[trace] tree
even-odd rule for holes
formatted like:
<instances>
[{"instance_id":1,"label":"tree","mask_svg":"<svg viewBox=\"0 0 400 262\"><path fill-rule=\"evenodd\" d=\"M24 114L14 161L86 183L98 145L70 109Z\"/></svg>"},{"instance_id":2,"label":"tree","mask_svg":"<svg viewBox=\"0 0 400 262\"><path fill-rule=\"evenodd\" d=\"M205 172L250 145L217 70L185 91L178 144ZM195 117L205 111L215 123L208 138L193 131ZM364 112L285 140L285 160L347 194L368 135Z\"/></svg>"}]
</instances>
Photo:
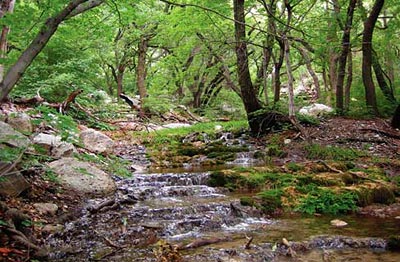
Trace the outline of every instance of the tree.
<instances>
[{"instance_id":1,"label":"tree","mask_svg":"<svg viewBox=\"0 0 400 262\"><path fill-rule=\"evenodd\" d=\"M64 21L83 12L102 4L105 0L73 0L58 13L54 16L49 18L45 23L35 38L31 43L22 53L14 64L10 67L5 75L3 80L0 84L0 102L6 100L9 93L22 76L31 63L42 50L57 30L59 25Z\"/></svg>"},{"instance_id":2,"label":"tree","mask_svg":"<svg viewBox=\"0 0 400 262\"><path fill-rule=\"evenodd\" d=\"M384 0L376 0L368 17L364 22L364 28L362 40L362 52L363 56L362 63L362 74L365 91L366 104L369 109L374 115L379 115L376 98L375 87L372 76L372 63L373 51L372 44L373 34L374 28L378 18L379 14L382 9L384 4Z\"/></svg>"},{"instance_id":3,"label":"tree","mask_svg":"<svg viewBox=\"0 0 400 262\"><path fill-rule=\"evenodd\" d=\"M10 28L8 25L3 25L0 38L0 58L4 59L6 56L8 49L7 38ZM1 2L0 7L0 19L4 17L7 13L12 13L14 8L15 2L15 0L5 0ZM4 65L0 63L0 83L3 79L4 73Z\"/></svg>"},{"instance_id":4,"label":"tree","mask_svg":"<svg viewBox=\"0 0 400 262\"><path fill-rule=\"evenodd\" d=\"M357 1L358 0L350 0L349 5L347 11L347 15L345 24L343 29L342 44L342 49L339 57L338 72L336 87L336 107L339 113L343 113L344 109L344 81L346 73L346 64L349 52L351 52L350 34L352 26L353 20L353 16Z\"/></svg>"},{"instance_id":5,"label":"tree","mask_svg":"<svg viewBox=\"0 0 400 262\"><path fill-rule=\"evenodd\" d=\"M246 37L246 30L244 6L244 0L233 0L235 32L236 49L237 63L237 68L238 80L241 92L241 97L246 111L249 124L252 133L256 134L260 133L260 124L256 122L255 114L258 110L263 109L261 105L254 90L251 78L249 69L247 48Z\"/></svg>"}]
</instances>

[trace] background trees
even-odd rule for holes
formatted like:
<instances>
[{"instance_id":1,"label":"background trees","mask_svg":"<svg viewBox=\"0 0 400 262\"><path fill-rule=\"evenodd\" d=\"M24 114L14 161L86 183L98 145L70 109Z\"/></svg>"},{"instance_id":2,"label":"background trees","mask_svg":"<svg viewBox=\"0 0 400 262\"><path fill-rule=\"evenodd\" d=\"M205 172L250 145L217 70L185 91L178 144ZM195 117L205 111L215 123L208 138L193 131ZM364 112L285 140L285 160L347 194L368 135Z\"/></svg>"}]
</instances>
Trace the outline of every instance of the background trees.
<instances>
[{"instance_id":1,"label":"background trees","mask_svg":"<svg viewBox=\"0 0 400 262\"><path fill-rule=\"evenodd\" d=\"M301 106L316 101L336 106L339 112L353 114L371 109L373 113L391 114L397 106L395 102L399 92L395 87L398 82L396 76L399 69L399 44L394 40L399 31L399 2L392 0L343 0L325 1L309 0L297 1L293 0L201 1L175 1L160 0L128 1L72 0L65 5L65 1L35 2L17 2L12 13L7 13L7 7L2 7L2 29L11 28L6 41L2 38L2 63L7 73L1 84L1 98L17 96L30 96L40 89L41 94L48 100L61 100L75 87L83 88L87 93L102 89L115 98L122 92L132 95L139 95L144 106L153 109L179 103L190 106L202 114L221 115L222 108L233 117L256 112L265 107L279 109L288 101L287 90L289 77L286 63L284 59L285 52L284 35L289 42L291 69L295 96L294 105L296 110Z\"/></svg>"}]
</instances>

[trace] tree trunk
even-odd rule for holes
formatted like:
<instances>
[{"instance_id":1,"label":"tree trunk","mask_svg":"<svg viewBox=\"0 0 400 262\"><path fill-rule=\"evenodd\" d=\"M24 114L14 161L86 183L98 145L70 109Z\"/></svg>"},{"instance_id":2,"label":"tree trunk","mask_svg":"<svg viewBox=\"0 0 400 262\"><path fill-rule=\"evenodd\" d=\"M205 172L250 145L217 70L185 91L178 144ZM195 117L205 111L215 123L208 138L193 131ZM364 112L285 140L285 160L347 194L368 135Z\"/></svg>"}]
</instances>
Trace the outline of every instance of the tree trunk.
<instances>
[{"instance_id":1,"label":"tree trunk","mask_svg":"<svg viewBox=\"0 0 400 262\"><path fill-rule=\"evenodd\" d=\"M396 109L392 118L391 125L394 128L396 128L400 129L400 104L399 104Z\"/></svg>"},{"instance_id":2,"label":"tree trunk","mask_svg":"<svg viewBox=\"0 0 400 262\"><path fill-rule=\"evenodd\" d=\"M348 111L350 107L350 100L351 88L353 76L353 58L351 50L348 54L348 56L347 61L348 59L347 66L347 76L344 94L344 107L345 111Z\"/></svg>"},{"instance_id":3,"label":"tree trunk","mask_svg":"<svg viewBox=\"0 0 400 262\"><path fill-rule=\"evenodd\" d=\"M388 84L385 78L385 74L379 61L377 54L373 49L372 52L372 64L378 84L383 94L388 101L392 103L396 103L397 102L395 97L394 94L392 86ZM388 77L389 81L391 80Z\"/></svg>"},{"instance_id":4,"label":"tree trunk","mask_svg":"<svg viewBox=\"0 0 400 262\"><path fill-rule=\"evenodd\" d=\"M376 98L375 87L372 76L372 67L371 69L372 61L372 47L373 31L380 12L382 9L384 4L384 0L376 0L369 16L364 23L364 28L362 42L362 52L363 56L362 63L362 76L365 89L366 100L366 104L369 110L375 115L379 115Z\"/></svg>"},{"instance_id":5,"label":"tree trunk","mask_svg":"<svg viewBox=\"0 0 400 262\"><path fill-rule=\"evenodd\" d=\"M274 68L273 77L274 81L274 103L275 103L279 102L280 98L281 83L280 78L280 71L283 64L284 58L284 44L282 40L280 39L279 38L278 43L280 48L278 61L275 61Z\"/></svg>"},{"instance_id":6,"label":"tree trunk","mask_svg":"<svg viewBox=\"0 0 400 262\"><path fill-rule=\"evenodd\" d=\"M206 40L204 36L202 34L198 33L197 34L197 35L200 39L206 46L211 53L217 60L217 61L221 63L222 67L223 75L226 83L229 88L233 91L240 97L241 97L241 95L240 88L237 87L233 81L231 77L231 73L228 66L225 61L225 60L222 55L218 54Z\"/></svg>"},{"instance_id":7,"label":"tree trunk","mask_svg":"<svg viewBox=\"0 0 400 262\"><path fill-rule=\"evenodd\" d=\"M47 20L35 38L27 48L25 49L16 62L7 72L3 80L0 84L0 102L6 100L9 93L22 76L31 63L42 50L56 31L59 25L65 20L71 16L72 12L74 16L80 13L73 13L75 9L85 2L88 2L88 0L75 0L70 2L67 6L56 15L48 19ZM85 11L89 9L81 9Z\"/></svg>"},{"instance_id":8,"label":"tree trunk","mask_svg":"<svg viewBox=\"0 0 400 262\"><path fill-rule=\"evenodd\" d=\"M306 64L307 70L311 77L312 77L315 88L313 98L313 100L315 100L319 99L320 93L320 86L318 77L314 70L313 70L310 57L309 56L306 49L302 47L298 47L298 49L300 52Z\"/></svg>"},{"instance_id":9,"label":"tree trunk","mask_svg":"<svg viewBox=\"0 0 400 262\"><path fill-rule=\"evenodd\" d=\"M215 76L210 82L206 88L204 92L204 94L201 100L201 107L204 108L209 104L214 92L219 85L221 84L224 79L224 74L222 65L219 69L218 73Z\"/></svg>"},{"instance_id":10,"label":"tree trunk","mask_svg":"<svg viewBox=\"0 0 400 262\"><path fill-rule=\"evenodd\" d=\"M260 133L260 124L253 120L257 119L256 118L254 113L262 108L257 98L251 79L248 62L248 58L245 28L244 0L233 0L234 11L235 27L236 52L237 60L238 80L241 92L241 97L246 111L249 124L251 130L254 135Z\"/></svg>"},{"instance_id":11,"label":"tree trunk","mask_svg":"<svg viewBox=\"0 0 400 262\"><path fill-rule=\"evenodd\" d=\"M285 59L287 72L288 78L288 87L289 107L289 118L294 120L295 116L295 109L294 100L293 81L294 83L293 77L290 60L290 49L289 42L286 35L283 36L283 40L285 47Z\"/></svg>"},{"instance_id":12,"label":"tree trunk","mask_svg":"<svg viewBox=\"0 0 400 262\"><path fill-rule=\"evenodd\" d=\"M10 29L10 27L6 25L3 25L0 38L0 59L5 59L7 55L8 44L7 41L7 37L9 33ZM0 19L4 17L6 13L12 13L14 8L15 2L15 0L3 0L0 6ZM5 66L2 64L0 64L0 82L3 81L4 74L5 70Z\"/></svg>"},{"instance_id":13,"label":"tree trunk","mask_svg":"<svg viewBox=\"0 0 400 262\"><path fill-rule=\"evenodd\" d=\"M142 108L144 99L147 95L147 90L145 80L146 82L146 76L147 72L146 65L146 58L148 47L148 40L146 36L142 35L139 42L138 47L138 61L136 69L137 86L140 98Z\"/></svg>"},{"instance_id":14,"label":"tree trunk","mask_svg":"<svg viewBox=\"0 0 400 262\"><path fill-rule=\"evenodd\" d=\"M116 73L117 90L117 96L120 97L120 96L123 92L123 80L126 67L125 64L121 64L118 66L117 75Z\"/></svg>"},{"instance_id":15,"label":"tree trunk","mask_svg":"<svg viewBox=\"0 0 400 262\"><path fill-rule=\"evenodd\" d=\"M358 0L350 0L349 5L347 11L347 16L345 25L343 31L342 44L342 48L341 53L339 57L338 72L336 87L336 107L338 114L343 114L344 110L344 83L346 72L346 65L348 54L351 50L350 36L353 19L353 16L357 1Z\"/></svg>"}]
</instances>

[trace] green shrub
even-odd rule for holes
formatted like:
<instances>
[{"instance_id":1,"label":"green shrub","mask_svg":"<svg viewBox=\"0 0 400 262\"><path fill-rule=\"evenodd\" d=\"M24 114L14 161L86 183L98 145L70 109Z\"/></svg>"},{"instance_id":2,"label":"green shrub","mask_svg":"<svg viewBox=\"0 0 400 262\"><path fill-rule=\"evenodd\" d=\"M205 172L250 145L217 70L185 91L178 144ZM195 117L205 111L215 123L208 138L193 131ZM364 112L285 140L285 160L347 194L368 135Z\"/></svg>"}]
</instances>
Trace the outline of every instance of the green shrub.
<instances>
[{"instance_id":1,"label":"green shrub","mask_svg":"<svg viewBox=\"0 0 400 262\"><path fill-rule=\"evenodd\" d=\"M353 211L357 208L356 203L358 198L356 194L352 192L334 193L333 191L325 189L315 189L306 196L306 197L300 200L300 204L294 210L309 214L320 213L333 214L346 213L350 211Z\"/></svg>"},{"instance_id":2,"label":"green shrub","mask_svg":"<svg viewBox=\"0 0 400 262\"><path fill-rule=\"evenodd\" d=\"M259 196L261 200L260 205L261 210L262 210L267 213L269 213L273 212L277 209L282 207L282 203L281 198L283 194L282 190L278 189L270 189L272 190L267 190L259 193L258 196Z\"/></svg>"}]
</instances>

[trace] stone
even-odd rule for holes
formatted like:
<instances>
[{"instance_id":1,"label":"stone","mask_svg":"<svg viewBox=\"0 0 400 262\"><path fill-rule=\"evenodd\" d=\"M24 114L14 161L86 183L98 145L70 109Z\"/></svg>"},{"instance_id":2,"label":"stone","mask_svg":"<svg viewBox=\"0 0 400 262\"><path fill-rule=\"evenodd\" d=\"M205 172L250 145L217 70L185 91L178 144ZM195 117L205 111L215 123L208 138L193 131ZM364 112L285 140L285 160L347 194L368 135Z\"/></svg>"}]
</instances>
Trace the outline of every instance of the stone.
<instances>
[{"instance_id":1,"label":"stone","mask_svg":"<svg viewBox=\"0 0 400 262\"><path fill-rule=\"evenodd\" d=\"M333 219L335 220L331 220L330 222L332 226L339 227L343 227L348 225L348 223L344 221L337 219Z\"/></svg>"},{"instance_id":2,"label":"stone","mask_svg":"<svg viewBox=\"0 0 400 262\"><path fill-rule=\"evenodd\" d=\"M0 179L0 195L3 196L8 196L15 197L19 195L24 191L30 188L30 184L28 182L20 172L16 171L16 169L12 169L14 170L10 170L10 172L6 174L2 174ZM0 171L6 168L7 168L8 163L4 163L0 162Z\"/></svg>"},{"instance_id":3,"label":"stone","mask_svg":"<svg viewBox=\"0 0 400 262\"><path fill-rule=\"evenodd\" d=\"M58 160L52 162L47 165L58 175L61 184L79 193L91 195L102 196L108 195L115 192L116 188L115 182L108 174L94 166L86 162L79 161L73 158L69 157L65 157Z\"/></svg>"},{"instance_id":4,"label":"stone","mask_svg":"<svg viewBox=\"0 0 400 262\"><path fill-rule=\"evenodd\" d=\"M316 117L333 112L333 108L330 107L323 104L315 103L314 104L307 106L304 107L299 110L299 113L305 115Z\"/></svg>"},{"instance_id":5,"label":"stone","mask_svg":"<svg viewBox=\"0 0 400 262\"><path fill-rule=\"evenodd\" d=\"M49 234L52 234L60 232L63 230L63 226L59 224L53 225L48 224L48 225L43 226L42 228L42 232Z\"/></svg>"},{"instance_id":6,"label":"stone","mask_svg":"<svg viewBox=\"0 0 400 262\"><path fill-rule=\"evenodd\" d=\"M185 123L170 123L168 124L162 125L163 128L167 128L171 129L176 128L189 127L192 125Z\"/></svg>"},{"instance_id":7,"label":"stone","mask_svg":"<svg viewBox=\"0 0 400 262\"><path fill-rule=\"evenodd\" d=\"M77 151L73 144L67 142L61 141L61 137L59 136L54 135L50 134L40 133L33 138L33 143L40 146L41 148L45 150L47 154L56 158L67 157L69 157L73 155L73 153L77 152Z\"/></svg>"},{"instance_id":8,"label":"stone","mask_svg":"<svg viewBox=\"0 0 400 262\"><path fill-rule=\"evenodd\" d=\"M83 130L80 134L80 138L86 149L94 153L98 153L102 154L103 153L107 154L108 153L112 153L114 149L114 141L110 138L104 134L100 132L90 128Z\"/></svg>"},{"instance_id":9,"label":"stone","mask_svg":"<svg viewBox=\"0 0 400 262\"><path fill-rule=\"evenodd\" d=\"M16 147L21 147L25 148L29 146L30 144L30 140L25 136L19 132L15 130L12 126L6 123L0 121L0 143L2 143L10 145Z\"/></svg>"},{"instance_id":10,"label":"stone","mask_svg":"<svg viewBox=\"0 0 400 262\"><path fill-rule=\"evenodd\" d=\"M32 125L30 116L28 114L21 112L17 112L19 113L12 113L8 116L7 121L7 123L20 132L23 133L29 134L33 132L33 125Z\"/></svg>"},{"instance_id":11,"label":"stone","mask_svg":"<svg viewBox=\"0 0 400 262\"><path fill-rule=\"evenodd\" d=\"M74 153L77 153L77 151L74 145L70 143L62 141L54 146L51 150L51 156L56 157L54 158L68 157L72 157Z\"/></svg>"},{"instance_id":12,"label":"stone","mask_svg":"<svg viewBox=\"0 0 400 262\"><path fill-rule=\"evenodd\" d=\"M49 153L53 147L60 143L61 143L61 137L59 136L54 135L50 134L40 133L35 136L34 136L32 140L34 144L41 146L44 149Z\"/></svg>"},{"instance_id":13,"label":"stone","mask_svg":"<svg viewBox=\"0 0 400 262\"><path fill-rule=\"evenodd\" d=\"M34 203L33 205L38 212L44 215L50 215L52 216L56 214L58 210L58 206L56 204L50 203Z\"/></svg>"}]
</instances>

